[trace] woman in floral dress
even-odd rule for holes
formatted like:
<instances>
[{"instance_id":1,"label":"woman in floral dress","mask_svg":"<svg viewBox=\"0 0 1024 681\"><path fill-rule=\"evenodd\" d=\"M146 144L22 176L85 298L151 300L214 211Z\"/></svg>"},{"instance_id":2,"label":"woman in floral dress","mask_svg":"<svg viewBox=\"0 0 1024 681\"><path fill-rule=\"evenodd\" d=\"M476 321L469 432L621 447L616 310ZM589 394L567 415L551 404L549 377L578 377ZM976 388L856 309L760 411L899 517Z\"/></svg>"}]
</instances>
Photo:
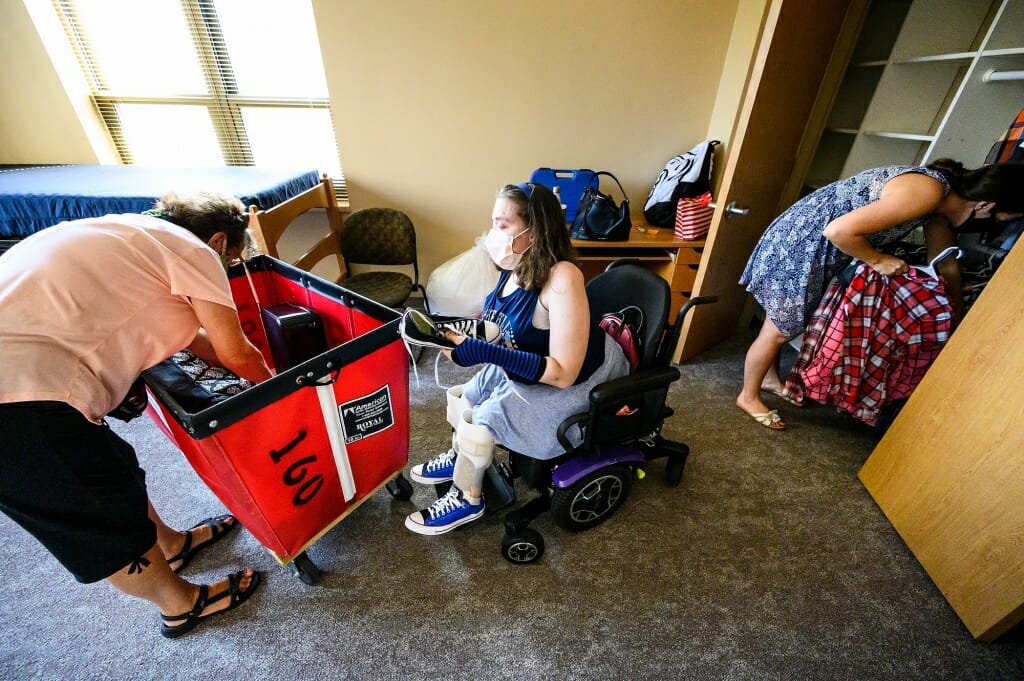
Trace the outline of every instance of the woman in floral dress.
<instances>
[{"instance_id":1,"label":"woman in floral dress","mask_svg":"<svg viewBox=\"0 0 1024 681\"><path fill-rule=\"evenodd\" d=\"M760 424L777 431L787 426L776 410L769 409L760 396L765 390L786 398L778 367L780 346L802 333L832 278L856 258L867 263L883 276L907 273L907 263L878 249L923 226L930 258L955 242L955 230L971 219L1024 213L1024 164L999 164L966 171L959 162L942 158L924 167L894 166L871 169L819 189L798 201L772 222L756 245L739 282L746 287L765 311L765 322L745 358L743 387L735 404ZM955 313L959 314L959 268L954 259L945 259L939 268L948 285Z\"/></svg>"}]
</instances>

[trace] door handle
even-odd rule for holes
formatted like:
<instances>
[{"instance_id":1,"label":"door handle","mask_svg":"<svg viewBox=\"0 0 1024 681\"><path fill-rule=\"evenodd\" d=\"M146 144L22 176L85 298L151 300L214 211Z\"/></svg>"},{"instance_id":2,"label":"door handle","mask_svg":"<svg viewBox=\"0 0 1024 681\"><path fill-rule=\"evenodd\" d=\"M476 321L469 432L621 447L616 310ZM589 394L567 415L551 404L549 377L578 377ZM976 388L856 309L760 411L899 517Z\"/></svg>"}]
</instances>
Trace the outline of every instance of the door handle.
<instances>
[{"instance_id":1,"label":"door handle","mask_svg":"<svg viewBox=\"0 0 1024 681\"><path fill-rule=\"evenodd\" d=\"M725 218L730 219L737 216L746 216L750 211L750 207L740 206L734 201L730 201L725 208Z\"/></svg>"},{"instance_id":2,"label":"door handle","mask_svg":"<svg viewBox=\"0 0 1024 681\"><path fill-rule=\"evenodd\" d=\"M730 219L737 216L744 216L750 213L750 207L740 206L734 201L730 201L725 208L725 218ZM708 204L710 208L714 209L718 207L714 201Z\"/></svg>"}]
</instances>

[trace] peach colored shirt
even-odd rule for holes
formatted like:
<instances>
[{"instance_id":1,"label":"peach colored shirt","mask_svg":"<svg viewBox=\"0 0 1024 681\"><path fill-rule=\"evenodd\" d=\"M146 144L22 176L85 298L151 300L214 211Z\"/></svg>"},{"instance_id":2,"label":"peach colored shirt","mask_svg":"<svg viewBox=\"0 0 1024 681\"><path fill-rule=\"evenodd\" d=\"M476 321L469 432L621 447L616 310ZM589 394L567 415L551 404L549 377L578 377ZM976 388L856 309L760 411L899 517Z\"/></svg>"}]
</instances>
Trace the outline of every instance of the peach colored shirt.
<instances>
[{"instance_id":1,"label":"peach colored shirt","mask_svg":"<svg viewBox=\"0 0 1024 681\"><path fill-rule=\"evenodd\" d=\"M197 298L234 308L226 275L216 253L191 232L155 217L127 214L62 223L32 235L0 256L0 403L32 401L57 401L66 403L97 423L122 400L135 378L143 371L191 343L200 325L190 300Z\"/></svg>"}]
</instances>

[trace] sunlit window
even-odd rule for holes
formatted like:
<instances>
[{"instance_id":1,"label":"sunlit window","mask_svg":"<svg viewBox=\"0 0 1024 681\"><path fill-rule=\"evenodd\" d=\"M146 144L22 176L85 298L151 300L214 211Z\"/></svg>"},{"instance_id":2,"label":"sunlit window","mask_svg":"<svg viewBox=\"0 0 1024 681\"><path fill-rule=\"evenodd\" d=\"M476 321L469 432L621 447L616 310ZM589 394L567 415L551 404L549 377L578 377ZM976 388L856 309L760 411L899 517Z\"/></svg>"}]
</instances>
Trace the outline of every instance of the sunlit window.
<instances>
[{"instance_id":1,"label":"sunlit window","mask_svg":"<svg viewBox=\"0 0 1024 681\"><path fill-rule=\"evenodd\" d=\"M320 142L325 139L333 139L333 125L328 111L323 109L252 107L241 107L242 118L249 133L251 149L257 165L283 166L294 167L300 160L297 150L301 150L304 158L308 152L310 161L318 167L325 167L337 157L333 147ZM281 134L281 130L287 130L289 134Z\"/></svg>"},{"instance_id":2,"label":"sunlit window","mask_svg":"<svg viewBox=\"0 0 1024 681\"><path fill-rule=\"evenodd\" d=\"M93 98L123 163L163 166L255 165L293 170L314 169L331 176L341 197L344 188L311 0L52 0L92 89Z\"/></svg>"},{"instance_id":3,"label":"sunlit window","mask_svg":"<svg viewBox=\"0 0 1024 681\"><path fill-rule=\"evenodd\" d=\"M320 48L311 6L308 1L286 3L291 6L289 12L280 12L280 0L216 0L215 4L226 44L231 55L239 94L247 97L274 96L328 98L327 85L322 68L308 68L309 64L316 65L321 63ZM281 51L287 51L288 59L280 59ZM274 21L267 21L267 16L274 16Z\"/></svg>"},{"instance_id":4,"label":"sunlit window","mask_svg":"<svg viewBox=\"0 0 1024 681\"><path fill-rule=\"evenodd\" d=\"M58 4L72 9L95 68L94 78L100 82L101 89L109 92L135 96L204 95L208 92L195 48L192 43L180 0L74 0Z\"/></svg>"},{"instance_id":5,"label":"sunlit window","mask_svg":"<svg viewBox=\"0 0 1024 681\"><path fill-rule=\"evenodd\" d=\"M194 106L147 104L119 104L116 109L125 143L132 151L133 161L139 165L180 167L185 166L225 166L219 146L215 130L206 107Z\"/></svg>"}]
</instances>

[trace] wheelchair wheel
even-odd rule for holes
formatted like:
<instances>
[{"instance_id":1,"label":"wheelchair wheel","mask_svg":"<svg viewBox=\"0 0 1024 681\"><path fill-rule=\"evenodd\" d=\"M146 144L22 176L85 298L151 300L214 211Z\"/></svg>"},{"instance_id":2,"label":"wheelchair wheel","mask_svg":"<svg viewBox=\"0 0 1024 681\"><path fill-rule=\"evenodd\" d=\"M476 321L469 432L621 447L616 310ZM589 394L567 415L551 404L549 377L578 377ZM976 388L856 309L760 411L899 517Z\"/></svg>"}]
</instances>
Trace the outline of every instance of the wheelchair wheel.
<instances>
[{"instance_id":1,"label":"wheelchair wheel","mask_svg":"<svg viewBox=\"0 0 1024 681\"><path fill-rule=\"evenodd\" d=\"M288 564L292 573L307 585L314 585L321 576L321 572L308 556L304 550L303 552L295 556L292 561Z\"/></svg>"},{"instance_id":2,"label":"wheelchair wheel","mask_svg":"<svg viewBox=\"0 0 1024 681\"><path fill-rule=\"evenodd\" d=\"M502 545L502 556L511 563L523 565L535 562L543 555L545 547L543 539L539 532L526 527L515 535L506 533L503 538Z\"/></svg>"},{"instance_id":3,"label":"wheelchair wheel","mask_svg":"<svg viewBox=\"0 0 1024 681\"><path fill-rule=\"evenodd\" d=\"M555 521L561 528L570 531L580 531L588 529L602 522L612 515L624 501L629 492L631 484L631 471L627 466L615 465L592 472L567 489L560 489L553 492L551 502L551 511Z\"/></svg>"},{"instance_id":4,"label":"wheelchair wheel","mask_svg":"<svg viewBox=\"0 0 1024 681\"><path fill-rule=\"evenodd\" d=\"M392 497L400 501L406 501L410 500L413 494L413 488L411 483L401 473L397 477L385 484L385 488Z\"/></svg>"}]
</instances>

